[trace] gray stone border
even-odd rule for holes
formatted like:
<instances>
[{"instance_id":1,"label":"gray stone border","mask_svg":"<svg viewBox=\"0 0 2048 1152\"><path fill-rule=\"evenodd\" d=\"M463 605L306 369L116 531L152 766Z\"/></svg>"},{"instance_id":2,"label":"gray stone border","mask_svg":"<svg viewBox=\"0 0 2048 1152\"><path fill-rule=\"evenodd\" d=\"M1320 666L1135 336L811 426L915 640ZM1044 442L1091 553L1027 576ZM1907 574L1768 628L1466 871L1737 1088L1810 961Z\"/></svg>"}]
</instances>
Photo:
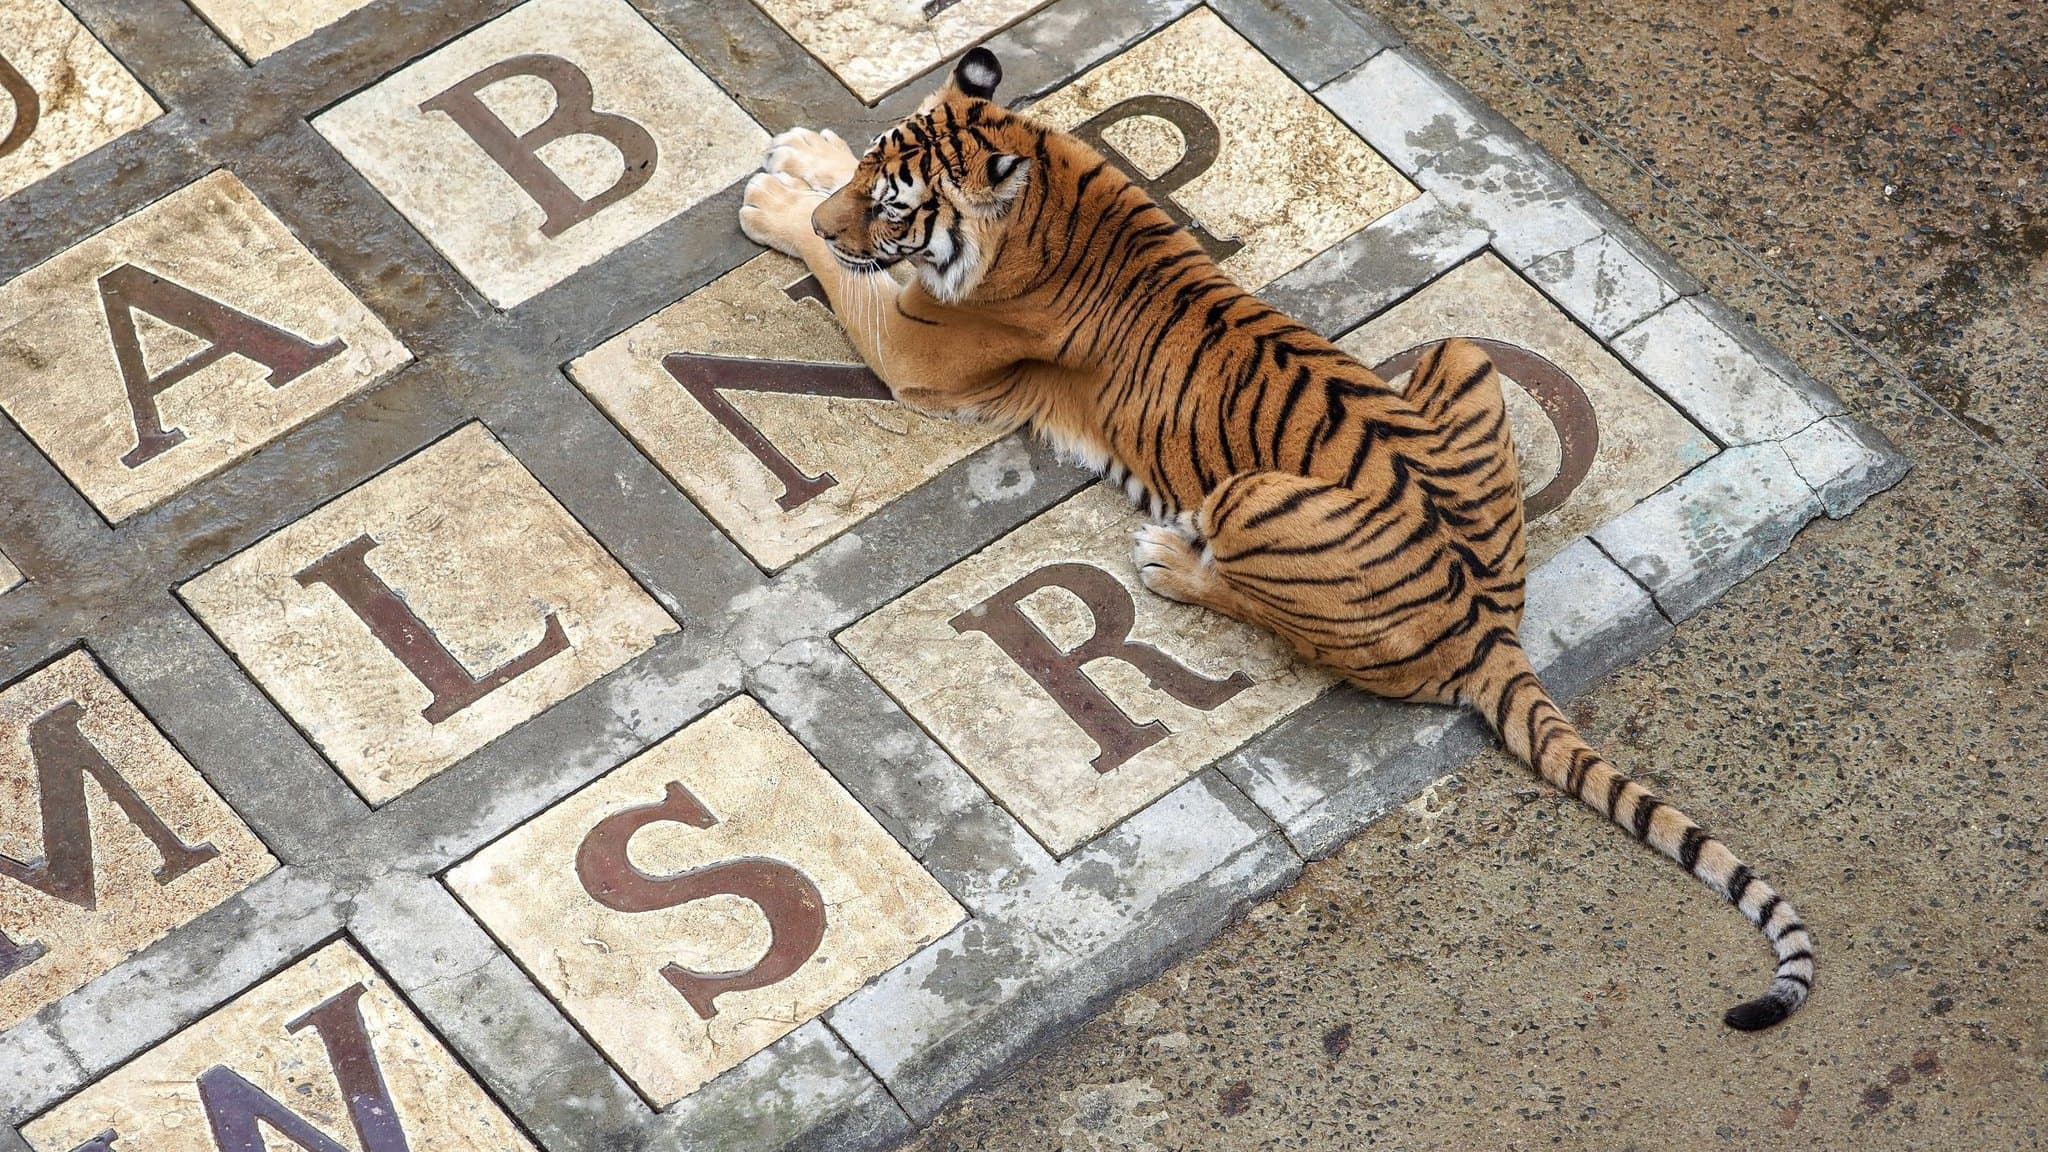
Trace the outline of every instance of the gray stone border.
<instances>
[{"instance_id":1,"label":"gray stone border","mask_svg":"<svg viewBox=\"0 0 2048 1152\"><path fill-rule=\"evenodd\" d=\"M1088 478L1016 439L997 442L770 579L748 561L563 377L562 365L751 256L733 225L732 187L507 314L491 309L305 123L309 116L514 5L514 0L381 0L252 68L179 0L66 0L169 110L157 121L0 204L0 278L8 278L221 165L233 171L412 348L419 360L388 383L116 531L101 521L11 423L0 419L0 488L26 496L0 510L0 539L29 579L0 600L0 683L83 643L274 850L279 871L0 1038L0 1152L26 1152L12 1129L337 934L354 937L435 1030L548 1150L874 1148L899 1140L948 1101L1213 936L1233 915L1485 745L1473 717L1330 692L1065 859L1056 861L835 646L832 634L1078 489ZM1774 557L1816 515L1843 516L1904 473L1901 457L1497 116L1478 106L1388 33L1321 0L1210 0L1216 11L1397 165L1425 194L1269 285L1266 297L1334 337L1483 250L1497 252L1718 441L1723 451L1532 573L1527 642L1560 697L1668 638L1672 626ZM656 1114L438 882L445 868L739 691L752 692L972 913L954 932L676 1106ZM684 631L402 798L370 811L178 603L170 588L472 419L480 418L679 621ZM650 19L772 131L803 120L871 132L906 112L928 79L865 107L751 4L635 0ZM1038 95L1187 12L1195 0L1057 0L994 38L1018 98Z\"/></svg>"}]
</instances>

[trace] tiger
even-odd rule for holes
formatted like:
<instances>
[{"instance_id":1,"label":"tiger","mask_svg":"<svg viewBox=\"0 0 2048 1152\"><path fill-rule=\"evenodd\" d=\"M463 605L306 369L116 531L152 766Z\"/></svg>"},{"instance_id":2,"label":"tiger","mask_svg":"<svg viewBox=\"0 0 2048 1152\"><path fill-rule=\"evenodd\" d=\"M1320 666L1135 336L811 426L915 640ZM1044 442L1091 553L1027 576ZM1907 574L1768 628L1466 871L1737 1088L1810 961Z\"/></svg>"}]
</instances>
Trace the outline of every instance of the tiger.
<instances>
[{"instance_id":1,"label":"tiger","mask_svg":"<svg viewBox=\"0 0 2048 1152\"><path fill-rule=\"evenodd\" d=\"M1520 641L1526 573L1523 492L1498 370L1476 344L1453 338L1428 347L1399 391L1315 332L1240 288L1142 188L1082 140L995 101L1001 63L985 46L965 53L935 92L858 157L836 133L796 127L775 137L744 192L739 225L750 239L804 261L859 354L900 403L921 413L1029 430L1121 489L1150 516L1132 544L1138 579L1150 592L1267 628L1308 660L1385 699L1469 705L1537 775L1672 859L1736 907L1772 946L1777 964L1767 993L1726 1010L1726 1025L1751 1032L1782 1022L1808 999L1815 972L1811 935L1795 908L1713 835L1593 750L1542 686Z\"/></svg>"}]
</instances>

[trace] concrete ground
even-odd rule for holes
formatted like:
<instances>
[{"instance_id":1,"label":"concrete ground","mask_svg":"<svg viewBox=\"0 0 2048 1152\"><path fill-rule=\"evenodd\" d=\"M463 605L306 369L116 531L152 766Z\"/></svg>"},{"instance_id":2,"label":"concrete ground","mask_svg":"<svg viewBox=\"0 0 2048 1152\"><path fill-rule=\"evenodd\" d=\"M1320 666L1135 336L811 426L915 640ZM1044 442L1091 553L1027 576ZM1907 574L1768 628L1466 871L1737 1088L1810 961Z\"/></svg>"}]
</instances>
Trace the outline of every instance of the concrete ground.
<instances>
[{"instance_id":1,"label":"concrete ground","mask_svg":"<svg viewBox=\"0 0 2048 1152\"><path fill-rule=\"evenodd\" d=\"M1753 931L1691 880L1490 753L1352 843L1220 938L987 1092L958 1102L913 1147L923 1152L977 1149L1680 1148L2031 1148L2048 1144L2048 400L2048 8L2021 0L1355 0L1529 133L1909 455L1915 471L1856 517L1810 525L1786 556L1680 627L1672 643L1584 694L1570 709L1592 741L1719 832L1795 900L1818 936L1819 988L1793 1022L1758 1036L1725 1030L1721 1010L1763 987L1768 955Z\"/></svg>"}]
</instances>

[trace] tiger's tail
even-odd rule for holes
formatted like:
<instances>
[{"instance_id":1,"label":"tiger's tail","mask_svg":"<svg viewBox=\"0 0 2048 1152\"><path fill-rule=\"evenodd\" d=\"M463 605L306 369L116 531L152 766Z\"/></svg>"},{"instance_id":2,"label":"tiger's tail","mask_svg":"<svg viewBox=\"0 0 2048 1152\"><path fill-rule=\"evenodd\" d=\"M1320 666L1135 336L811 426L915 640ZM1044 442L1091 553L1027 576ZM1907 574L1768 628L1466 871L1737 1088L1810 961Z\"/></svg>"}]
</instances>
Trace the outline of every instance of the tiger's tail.
<instances>
[{"instance_id":1,"label":"tiger's tail","mask_svg":"<svg viewBox=\"0 0 2048 1152\"><path fill-rule=\"evenodd\" d=\"M1604 760L1584 740L1544 689L1512 632L1497 632L1492 652L1464 687L1463 698L1480 712L1512 752L1532 766L1543 779L1597 811L1675 861L1736 906L1771 942L1776 956L1775 977L1767 994L1729 1009L1724 1018L1726 1025L1749 1032L1777 1024L1797 1010L1808 997L1816 971L1810 933L1790 903L1755 875L1727 847L1683 813Z\"/></svg>"}]
</instances>

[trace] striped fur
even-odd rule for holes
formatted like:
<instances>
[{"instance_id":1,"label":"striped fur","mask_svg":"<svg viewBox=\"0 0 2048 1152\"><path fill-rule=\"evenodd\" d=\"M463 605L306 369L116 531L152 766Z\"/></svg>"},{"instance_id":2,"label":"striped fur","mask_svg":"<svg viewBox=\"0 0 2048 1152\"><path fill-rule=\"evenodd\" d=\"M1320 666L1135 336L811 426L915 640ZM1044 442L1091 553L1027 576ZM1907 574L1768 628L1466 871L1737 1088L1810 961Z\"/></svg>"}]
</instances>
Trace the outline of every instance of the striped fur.
<instances>
[{"instance_id":1,"label":"striped fur","mask_svg":"<svg viewBox=\"0 0 2048 1152\"><path fill-rule=\"evenodd\" d=\"M1814 974L1811 938L1791 906L1694 821L1609 764L1587 745L1536 679L1518 638L1526 580L1522 493L1498 373L1475 345L1452 340L1427 351L1400 392L1309 329L1238 288L1140 188L1080 141L988 101L1000 72L993 56L977 48L918 115L889 131L858 161L834 139L801 130L779 137L741 212L748 234L807 261L862 354L902 402L929 411L1030 428L1121 487L1160 522L1137 535L1139 577L1155 592L1265 626L1361 687L1391 699L1470 704L1539 775L1674 860L1739 908L1773 944L1778 962L1770 992L1727 1012L1730 1026L1755 1030L1781 1021L1806 999ZM915 275L902 284L887 269L906 262Z\"/></svg>"}]
</instances>

